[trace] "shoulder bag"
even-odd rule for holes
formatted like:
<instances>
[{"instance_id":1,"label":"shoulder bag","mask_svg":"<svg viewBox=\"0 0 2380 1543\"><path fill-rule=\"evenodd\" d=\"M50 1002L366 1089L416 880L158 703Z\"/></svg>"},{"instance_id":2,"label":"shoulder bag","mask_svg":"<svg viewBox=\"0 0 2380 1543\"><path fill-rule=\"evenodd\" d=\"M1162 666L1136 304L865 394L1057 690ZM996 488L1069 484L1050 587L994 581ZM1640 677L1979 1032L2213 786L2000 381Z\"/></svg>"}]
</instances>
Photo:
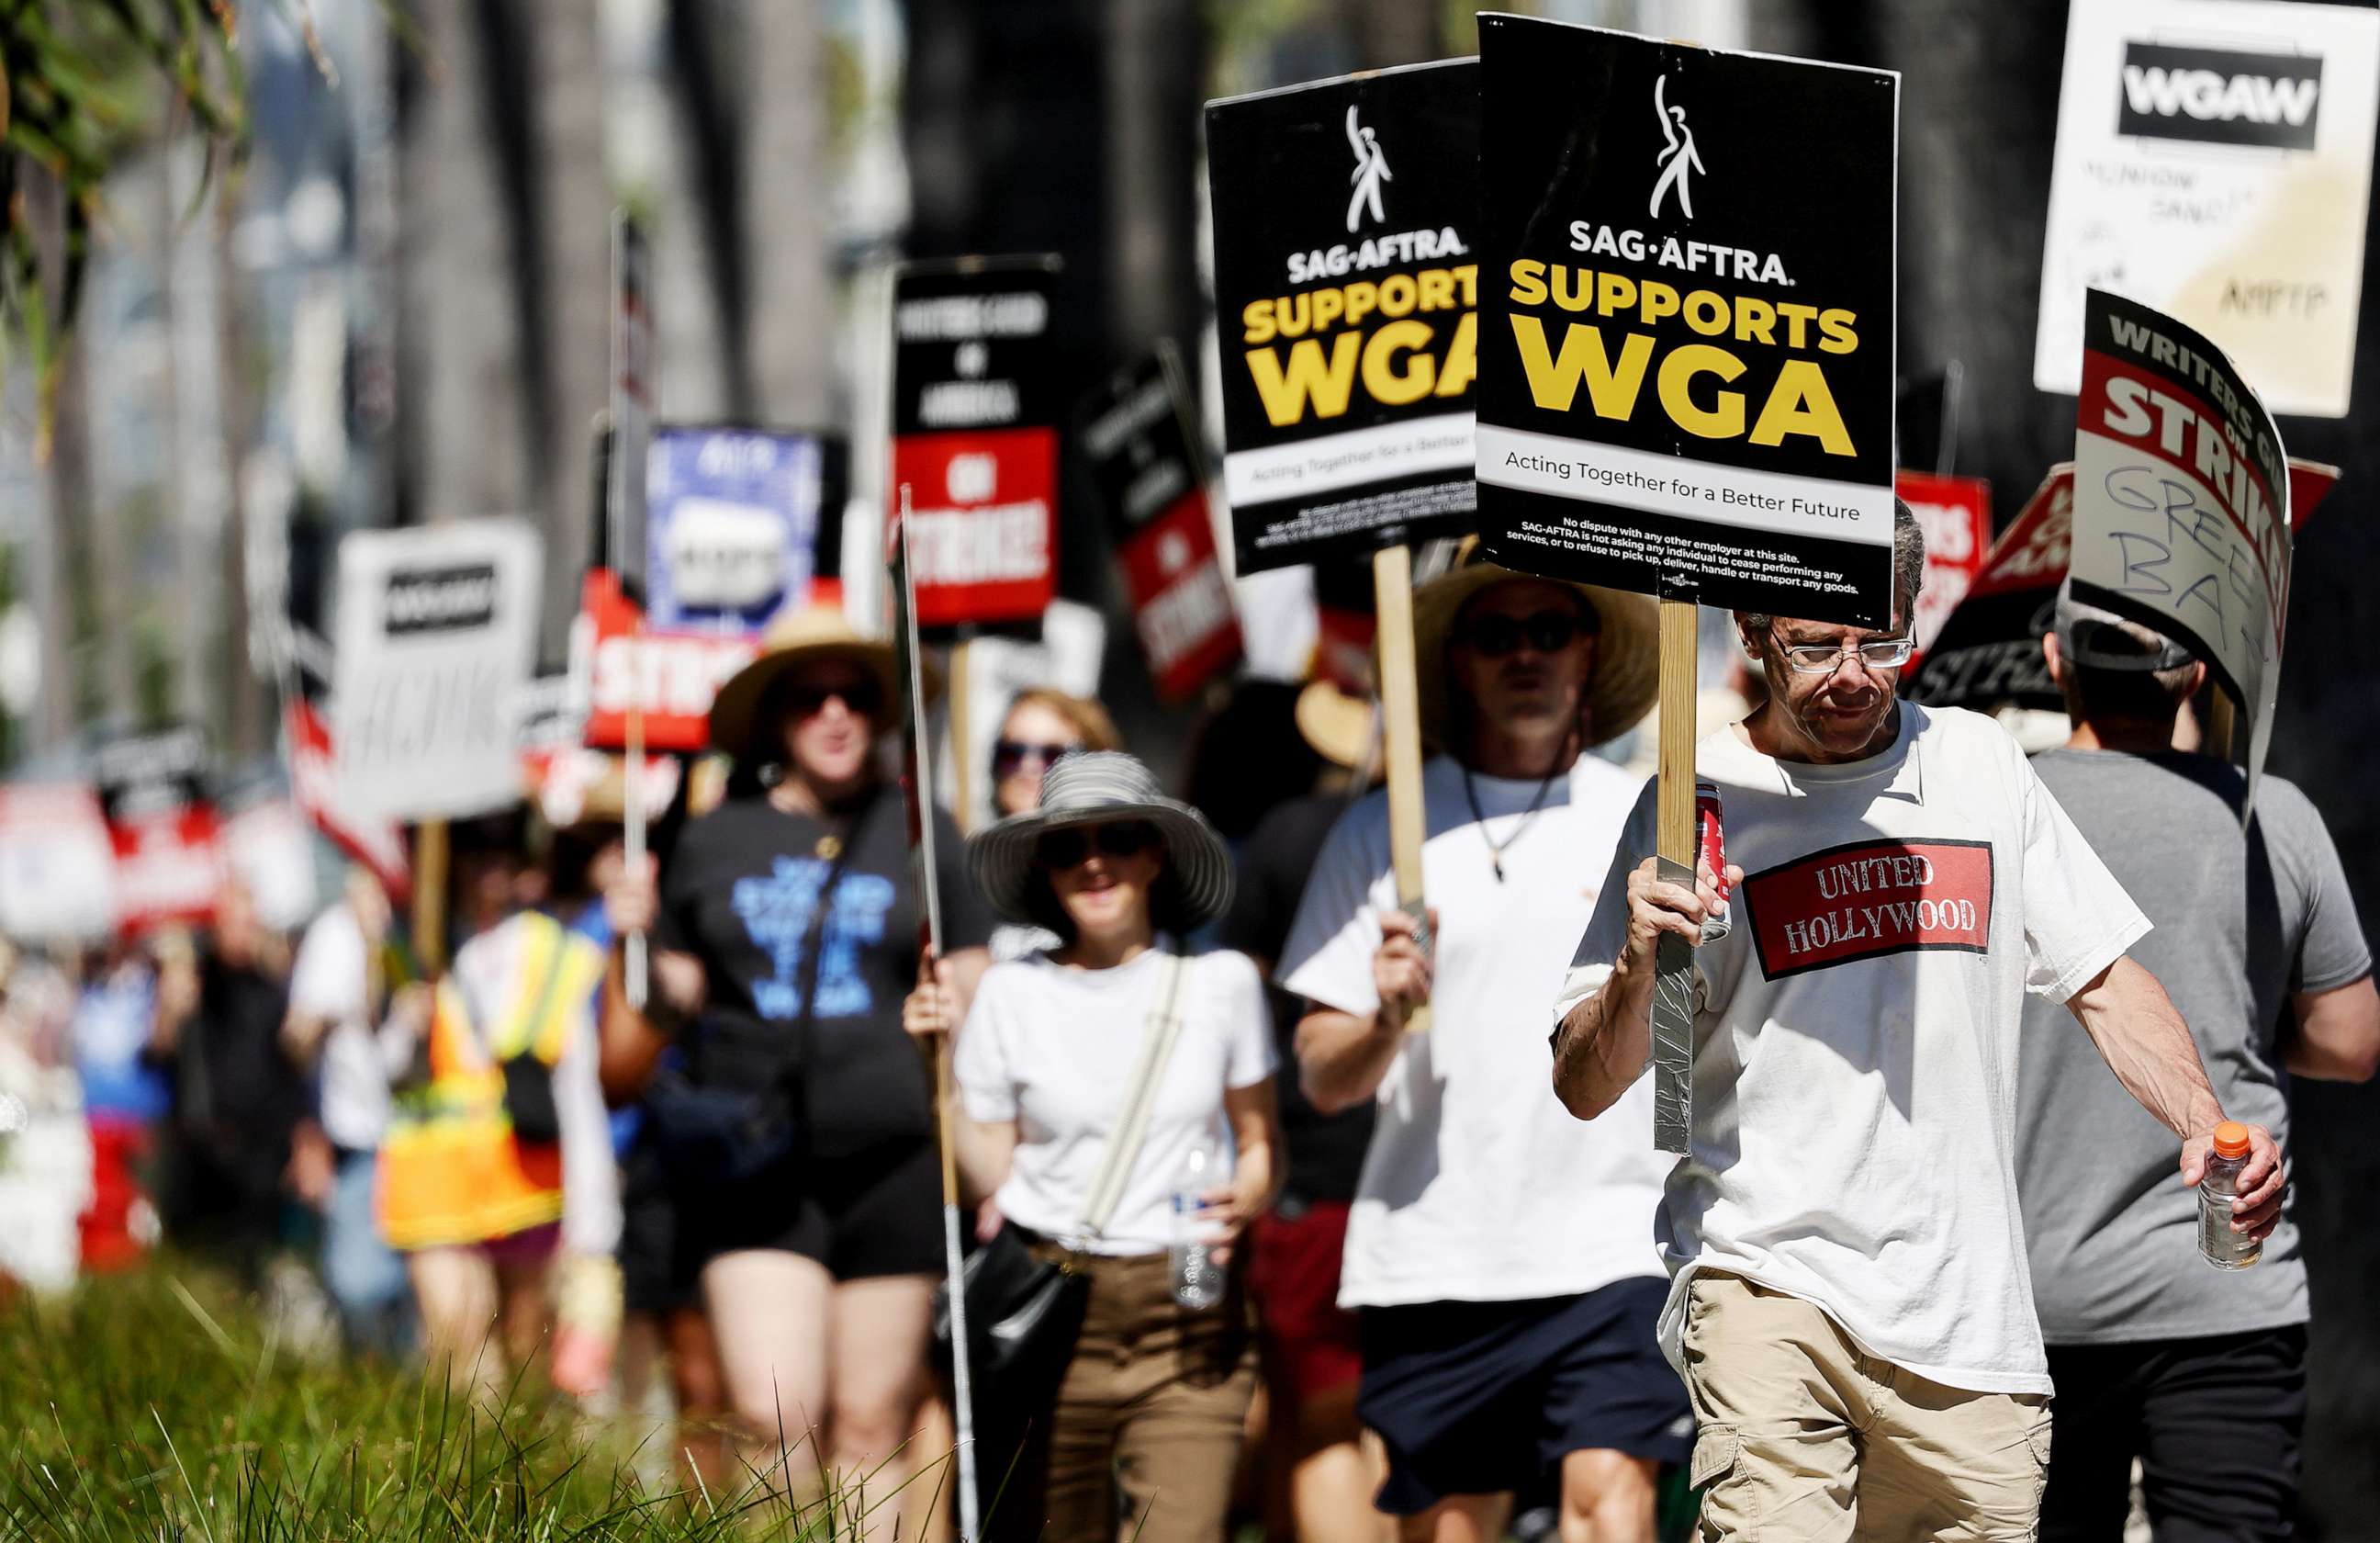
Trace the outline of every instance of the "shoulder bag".
<instances>
[{"instance_id":1,"label":"shoulder bag","mask_svg":"<svg viewBox=\"0 0 2380 1543\"><path fill-rule=\"evenodd\" d=\"M1111 1219L1145 1139L1159 1085L1184 1027L1179 1000L1187 964L1180 954L1169 953L1117 1125L1061 1260L1037 1257L1014 1226L1004 1229L966 1260L960 1273L969 1327L970 1375L978 1403L1014 1410L1046 1411L1057 1393L1080 1336L1090 1289L1088 1249ZM947 1281L937 1295L934 1327L939 1355L947 1367L952 1345Z\"/></svg>"}]
</instances>

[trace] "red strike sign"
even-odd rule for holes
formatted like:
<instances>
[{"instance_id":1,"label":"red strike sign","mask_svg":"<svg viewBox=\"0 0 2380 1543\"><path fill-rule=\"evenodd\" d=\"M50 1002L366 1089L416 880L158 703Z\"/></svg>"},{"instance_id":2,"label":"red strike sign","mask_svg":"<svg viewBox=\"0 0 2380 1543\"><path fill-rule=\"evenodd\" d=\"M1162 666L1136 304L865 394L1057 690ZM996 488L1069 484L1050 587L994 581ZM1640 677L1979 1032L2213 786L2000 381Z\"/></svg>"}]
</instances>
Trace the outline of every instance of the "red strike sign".
<instances>
[{"instance_id":1,"label":"red strike sign","mask_svg":"<svg viewBox=\"0 0 2380 1543\"><path fill-rule=\"evenodd\" d=\"M1741 887L1763 974L1769 979L1878 956L1920 950L1947 950L1980 954L1988 952L1994 889L1993 848L1987 841L1910 840L1855 844L1825 850L1748 877Z\"/></svg>"},{"instance_id":2,"label":"red strike sign","mask_svg":"<svg viewBox=\"0 0 2380 1543\"><path fill-rule=\"evenodd\" d=\"M892 485L910 487L910 542L919 626L929 628L1027 621L1039 618L1054 597L1058 431L1050 426L896 435L892 452Z\"/></svg>"},{"instance_id":3,"label":"red strike sign","mask_svg":"<svg viewBox=\"0 0 2380 1543\"><path fill-rule=\"evenodd\" d=\"M1896 492L1916 516L1925 539L1925 576L1912 629L1919 652L1929 647L1981 571L1991 542L1990 485L1985 480L1949 477L1903 470L1896 472Z\"/></svg>"},{"instance_id":4,"label":"red strike sign","mask_svg":"<svg viewBox=\"0 0 2380 1543\"><path fill-rule=\"evenodd\" d=\"M400 827L395 821L352 819L339 801L333 743L328 725L312 705L300 699L291 702L284 721L288 742L293 798L309 820L350 857L369 868L392 899L402 900L410 893L409 863Z\"/></svg>"},{"instance_id":5,"label":"red strike sign","mask_svg":"<svg viewBox=\"0 0 2380 1543\"><path fill-rule=\"evenodd\" d=\"M698 752L709 743L708 714L719 688L758 653L758 641L747 636L638 630L639 610L621 592L616 576L600 568L587 574L572 650L587 670L589 710L583 736L586 746L600 748L623 748L627 743L627 719L632 706L641 709L643 740L650 750Z\"/></svg>"},{"instance_id":6,"label":"red strike sign","mask_svg":"<svg viewBox=\"0 0 2380 1543\"><path fill-rule=\"evenodd\" d=\"M1222 570L1203 492L1193 489L1134 534L1122 545L1119 555L1143 649L1160 695L1171 701L1183 699L1241 656L1242 643L1233 599Z\"/></svg>"},{"instance_id":7,"label":"red strike sign","mask_svg":"<svg viewBox=\"0 0 2380 1543\"><path fill-rule=\"evenodd\" d=\"M221 824L212 805L200 803L164 812L129 818L110 824L119 928L128 935L172 924L199 924L212 918L225 873Z\"/></svg>"}]
</instances>

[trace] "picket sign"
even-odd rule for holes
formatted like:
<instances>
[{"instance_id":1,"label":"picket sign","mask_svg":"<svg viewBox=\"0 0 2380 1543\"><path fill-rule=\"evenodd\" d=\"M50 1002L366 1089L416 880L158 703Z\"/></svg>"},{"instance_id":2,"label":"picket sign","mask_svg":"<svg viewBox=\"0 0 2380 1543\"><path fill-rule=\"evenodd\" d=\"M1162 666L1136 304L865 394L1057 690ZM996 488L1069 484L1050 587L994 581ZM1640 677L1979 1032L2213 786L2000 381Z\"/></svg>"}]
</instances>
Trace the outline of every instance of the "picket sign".
<instances>
[{"instance_id":1,"label":"picket sign","mask_svg":"<svg viewBox=\"0 0 2380 1543\"><path fill-rule=\"evenodd\" d=\"M1656 847L1664 879L1693 884L1697 603L1882 630L1893 623L1897 74L1716 50L1527 18L1481 15L1481 245L1504 265L1481 276L1475 462L1482 550L1500 566L1654 595L1659 602L1659 745ZM1652 1014L1656 1147L1683 1153L1692 1129L1693 947L1665 936L1659 950Z\"/></svg>"}]
</instances>

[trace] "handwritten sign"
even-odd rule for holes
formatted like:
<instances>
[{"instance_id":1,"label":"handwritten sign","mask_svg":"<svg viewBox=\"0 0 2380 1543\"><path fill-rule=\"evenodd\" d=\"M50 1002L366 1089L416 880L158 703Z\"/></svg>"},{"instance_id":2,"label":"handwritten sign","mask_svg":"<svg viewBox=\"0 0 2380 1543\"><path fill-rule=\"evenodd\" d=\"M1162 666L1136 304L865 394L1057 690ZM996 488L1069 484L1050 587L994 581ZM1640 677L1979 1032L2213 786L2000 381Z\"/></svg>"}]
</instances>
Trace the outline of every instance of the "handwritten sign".
<instances>
[{"instance_id":1,"label":"handwritten sign","mask_svg":"<svg viewBox=\"0 0 2380 1543\"><path fill-rule=\"evenodd\" d=\"M2247 765L2251 798L2272 728L2292 550L2289 467L2275 419L2228 358L2204 335L2164 314L2097 289L2086 298L2085 338L2079 404L2070 572L2076 597L2126 615L2190 646L2250 720Z\"/></svg>"},{"instance_id":2,"label":"handwritten sign","mask_svg":"<svg viewBox=\"0 0 2380 1543\"><path fill-rule=\"evenodd\" d=\"M351 532L340 541L333 735L341 804L350 818L411 820L468 817L518 800L521 790L516 727L535 656L540 541L528 525L514 519L489 519L402 529Z\"/></svg>"}]
</instances>

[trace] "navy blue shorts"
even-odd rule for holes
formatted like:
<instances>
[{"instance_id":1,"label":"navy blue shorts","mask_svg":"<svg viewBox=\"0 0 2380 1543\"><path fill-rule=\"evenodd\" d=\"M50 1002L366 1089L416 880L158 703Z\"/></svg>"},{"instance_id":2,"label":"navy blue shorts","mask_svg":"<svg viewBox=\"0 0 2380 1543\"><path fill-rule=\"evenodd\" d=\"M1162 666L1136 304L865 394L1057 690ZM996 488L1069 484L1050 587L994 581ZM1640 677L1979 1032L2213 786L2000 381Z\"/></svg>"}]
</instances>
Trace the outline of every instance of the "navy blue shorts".
<instances>
[{"instance_id":1,"label":"navy blue shorts","mask_svg":"<svg viewBox=\"0 0 2380 1543\"><path fill-rule=\"evenodd\" d=\"M1578 1296L1492 1303L1438 1303L1361 1310L1363 1372L1356 1414L1386 1444L1390 1472L1376 1503L1391 1515L1415 1515L1450 1497L1500 1493L1527 1488L1573 1450L1610 1450L1662 1463L1683 1464L1691 1448L1692 1418L1685 1387L1656 1344L1656 1322L1669 1289L1666 1280L1634 1277Z\"/></svg>"}]
</instances>

